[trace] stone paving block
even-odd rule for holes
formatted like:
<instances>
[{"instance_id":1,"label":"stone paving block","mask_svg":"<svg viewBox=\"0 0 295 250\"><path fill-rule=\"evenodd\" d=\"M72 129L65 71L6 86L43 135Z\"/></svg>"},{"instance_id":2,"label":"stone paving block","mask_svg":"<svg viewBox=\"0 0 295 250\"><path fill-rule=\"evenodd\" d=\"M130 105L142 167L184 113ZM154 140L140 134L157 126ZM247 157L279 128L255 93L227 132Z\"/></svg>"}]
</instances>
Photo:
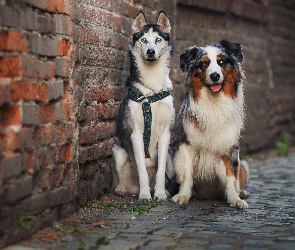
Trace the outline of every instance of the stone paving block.
<instances>
[{"instance_id":1,"label":"stone paving block","mask_svg":"<svg viewBox=\"0 0 295 250\"><path fill-rule=\"evenodd\" d=\"M79 248L80 239L84 241L87 247L91 247L100 236L105 235L108 244L102 245L100 249L148 249L240 249L244 250L251 249L294 249L295 243L295 214L294 210L295 198L291 191L294 193L295 184L293 178L295 174L295 155L289 161L284 158L266 160L261 165L253 165L251 169L250 180L247 190L251 194L247 199L251 207L246 210L237 210L228 206L225 201L201 201L193 198L188 205L178 205L169 200L151 209L145 214L132 213L128 211L131 206L119 211L114 210L107 214L103 211L97 212L91 212L88 218L83 220L83 225L88 231L87 235L74 240L65 247L56 247L55 250L64 249L70 250ZM113 228L91 228L93 223L102 219L112 224ZM281 176L280 181L273 181L277 176ZM278 166L284 166L283 172ZM37 247L42 243L38 242Z\"/></svg>"}]
</instances>

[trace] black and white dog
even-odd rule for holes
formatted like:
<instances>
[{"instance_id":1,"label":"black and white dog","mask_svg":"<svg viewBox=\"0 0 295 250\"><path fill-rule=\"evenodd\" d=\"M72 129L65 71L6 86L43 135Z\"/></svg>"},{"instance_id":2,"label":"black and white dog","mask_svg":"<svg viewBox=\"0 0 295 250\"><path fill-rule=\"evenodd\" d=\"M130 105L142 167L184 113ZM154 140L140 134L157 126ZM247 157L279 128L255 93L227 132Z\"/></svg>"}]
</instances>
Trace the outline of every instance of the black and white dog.
<instances>
[{"instance_id":1,"label":"black and white dog","mask_svg":"<svg viewBox=\"0 0 295 250\"><path fill-rule=\"evenodd\" d=\"M121 142L121 146L114 144L113 151L113 157L115 164L115 173L114 184L116 188L115 193L122 196L127 193L132 194L139 194L139 200L151 200L151 191L154 191L154 199L163 200L167 200L167 194L165 190L165 170L169 175L173 175L172 161L168 155L168 149L170 141L170 128L174 121L175 114L173 104L173 99L169 92L172 88L172 83L169 77L171 57L173 49L170 37L170 32L171 28L170 23L165 13L161 11L158 16L156 24L147 24L143 12L139 12L133 23L133 40L129 46L130 64L130 75L127 82L128 90L128 95L121 104L117 115L116 128L117 135Z\"/></svg>"},{"instance_id":2,"label":"black and white dog","mask_svg":"<svg viewBox=\"0 0 295 250\"><path fill-rule=\"evenodd\" d=\"M180 192L171 199L176 203L182 204L188 202L194 192L197 197L204 199L214 199L219 198L226 199L232 207L244 209L248 207L247 202L241 199L248 195L244 189L248 181L248 166L245 160L240 161L238 148L240 133L244 123L244 107L243 84L245 77L241 65L243 54L240 44L223 40L216 44L200 47L193 46L180 56L180 66L183 72L188 72L187 79L187 95L182 104L179 116L180 122L178 137L179 146L174 160L175 164L176 177L180 186Z\"/></svg>"}]
</instances>

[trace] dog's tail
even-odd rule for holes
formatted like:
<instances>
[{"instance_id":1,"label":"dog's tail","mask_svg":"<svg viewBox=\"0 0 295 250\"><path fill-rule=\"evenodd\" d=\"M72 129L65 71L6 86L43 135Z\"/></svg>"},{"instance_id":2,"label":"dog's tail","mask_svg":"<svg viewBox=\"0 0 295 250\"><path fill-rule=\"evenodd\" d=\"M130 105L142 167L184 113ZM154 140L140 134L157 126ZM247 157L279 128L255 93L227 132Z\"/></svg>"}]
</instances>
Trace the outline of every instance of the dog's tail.
<instances>
[{"instance_id":1,"label":"dog's tail","mask_svg":"<svg viewBox=\"0 0 295 250\"><path fill-rule=\"evenodd\" d=\"M241 159L240 162L240 174L239 178L240 184L240 190L244 190L244 189L246 186L248 182L249 176L249 167L247 162L245 161L247 160Z\"/></svg>"}]
</instances>

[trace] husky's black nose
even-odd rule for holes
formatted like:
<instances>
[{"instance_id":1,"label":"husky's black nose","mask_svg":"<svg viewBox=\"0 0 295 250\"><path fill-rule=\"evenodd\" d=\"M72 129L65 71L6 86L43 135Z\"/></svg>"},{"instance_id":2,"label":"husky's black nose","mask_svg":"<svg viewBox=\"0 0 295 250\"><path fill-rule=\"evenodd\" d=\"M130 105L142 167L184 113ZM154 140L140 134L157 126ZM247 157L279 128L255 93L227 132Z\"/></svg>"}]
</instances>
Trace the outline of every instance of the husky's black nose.
<instances>
[{"instance_id":1,"label":"husky's black nose","mask_svg":"<svg viewBox=\"0 0 295 250\"><path fill-rule=\"evenodd\" d=\"M210 78L213 82L217 82L220 78L220 75L218 73L214 72L215 73L210 74Z\"/></svg>"},{"instance_id":2,"label":"husky's black nose","mask_svg":"<svg viewBox=\"0 0 295 250\"><path fill-rule=\"evenodd\" d=\"M147 52L147 56L150 57L154 57L155 55L155 50L153 49L148 49Z\"/></svg>"}]
</instances>

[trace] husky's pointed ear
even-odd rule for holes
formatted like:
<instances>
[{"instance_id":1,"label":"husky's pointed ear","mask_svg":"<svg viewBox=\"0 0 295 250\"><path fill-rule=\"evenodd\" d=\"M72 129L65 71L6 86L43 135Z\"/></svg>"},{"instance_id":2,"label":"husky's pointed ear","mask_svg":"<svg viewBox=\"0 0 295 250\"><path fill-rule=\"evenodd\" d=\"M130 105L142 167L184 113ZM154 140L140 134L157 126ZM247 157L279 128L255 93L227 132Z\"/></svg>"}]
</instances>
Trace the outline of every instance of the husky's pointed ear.
<instances>
[{"instance_id":1,"label":"husky's pointed ear","mask_svg":"<svg viewBox=\"0 0 295 250\"><path fill-rule=\"evenodd\" d=\"M202 49L199 47L194 47L196 46L192 47L191 47L184 52L186 53L181 54L180 57L180 67L182 71L182 72L186 72L190 70L194 65L197 66L199 62L199 61L202 57Z\"/></svg>"},{"instance_id":2,"label":"husky's pointed ear","mask_svg":"<svg viewBox=\"0 0 295 250\"><path fill-rule=\"evenodd\" d=\"M157 20L157 25L164 31L162 32L170 33L171 29L171 26L169 20L166 15L164 11L162 9L159 13Z\"/></svg>"},{"instance_id":3,"label":"husky's pointed ear","mask_svg":"<svg viewBox=\"0 0 295 250\"><path fill-rule=\"evenodd\" d=\"M132 28L133 32L136 33L140 31L145 25L147 25L144 13L141 10L137 15L133 23Z\"/></svg>"},{"instance_id":4,"label":"husky's pointed ear","mask_svg":"<svg viewBox=\"0 0 295 250\"><path fill-rule=\"evenodd\" d=\"M234 43L227 40L222 40L219 42L222 47L224 47L228 54L232 57L239 62L243 62L243 55L241 47L242 46L238 43Z\"/></svg>"}]
</instances>

